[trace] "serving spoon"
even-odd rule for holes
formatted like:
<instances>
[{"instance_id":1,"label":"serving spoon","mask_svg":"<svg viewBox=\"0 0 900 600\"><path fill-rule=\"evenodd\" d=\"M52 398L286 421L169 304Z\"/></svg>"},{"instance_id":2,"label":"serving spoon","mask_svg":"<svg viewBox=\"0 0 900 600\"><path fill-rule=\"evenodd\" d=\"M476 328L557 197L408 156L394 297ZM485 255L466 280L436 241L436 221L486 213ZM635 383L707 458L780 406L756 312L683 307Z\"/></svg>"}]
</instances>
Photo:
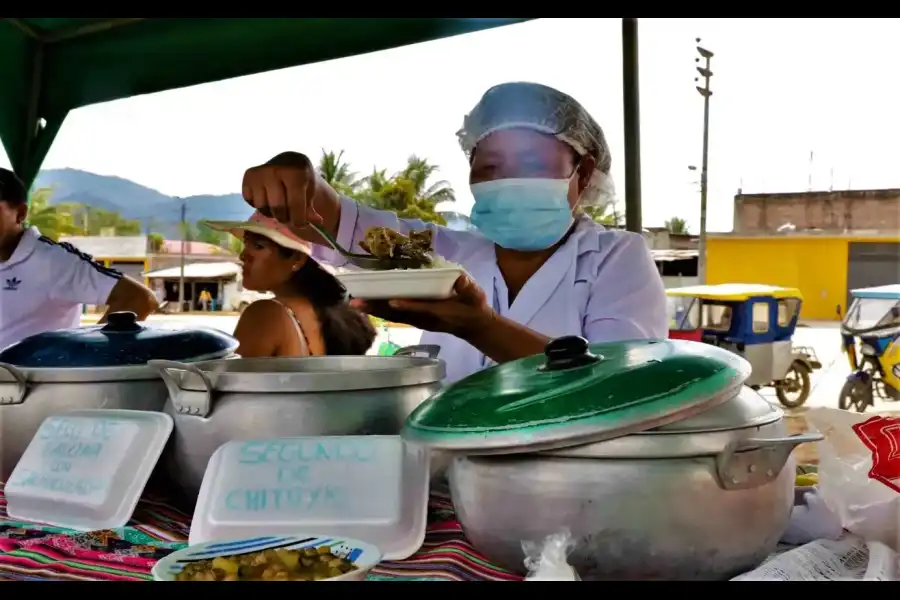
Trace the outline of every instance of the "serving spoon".
<instances>
[{"instance_id":1,"label":"serving spoon","mask_svg":"<svg viewBox=\"0 0 900 600\"><path fill-rule=\"evenodd\" d=\"M349 262L363 269L374 270L419 269L427 265L426 261L415 259L404 258L390 259L382 259L369 254L356 253L350 252L345 249L325 230L317 224L309 222L309 224L322 238L326 240L331 247Z\"/></svg>"}]
</instances>

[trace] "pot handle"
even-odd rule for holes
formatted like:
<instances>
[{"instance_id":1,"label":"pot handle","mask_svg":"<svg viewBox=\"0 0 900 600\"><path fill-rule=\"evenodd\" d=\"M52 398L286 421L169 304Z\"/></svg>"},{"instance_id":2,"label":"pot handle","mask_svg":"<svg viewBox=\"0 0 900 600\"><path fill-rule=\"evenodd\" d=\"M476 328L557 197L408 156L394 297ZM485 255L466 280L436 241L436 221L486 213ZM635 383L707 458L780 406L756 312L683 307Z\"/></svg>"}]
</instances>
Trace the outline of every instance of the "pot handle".
<instances>
[{"instance_id":1,"label":"pot handle","mask_svg":"<svg viewBox=\"0 0 900 600\"><path fill-rule=\"evenodd\" d=\"M13 379L16 390L13 394L8 396L4 394L0 393L0 405L17 405L23 403L28 393L28 384L25 375L17 368L10 364L0 362L0 371L6 371Z\"/></svg>"},{"instance_id":2,"label":"pot handle","mask_svg":"<svg viewBox=\"0 0 900 600\"><path fill-rule=\"evenodd\" d=\"M774 480L781 472L794 449L802 443L821 441L825 437L819 433L804 433L778 438L750 438L729 443L715 458L719 486L726 490L736 490L754 488Z\"/></svg>"},{"instance_id":3,"label":"pot handle","mask_svg":"<svg viewBox=\"0 0 900 600\"><path fill-rule=\"evenodd\" d=\"M422 345L412 345L401 348L394 353L393 356L413 356L419 353L423 353L432 359L436 358L440 352L441 348L439 345L431 344L426 344Z\"/></svg>"},{"instance_id":4,"label":"pot handle","mask_svg":"<svg viewBox=\"0 0 900 600\"><path fill-rule=\"evenodd\" d=\"M208 375L195 366L185 363L166 360L155 359L147 361L147 365L157 369L167 388L177 413L202 417L207 417L211 411L212 401L212 395L214 387ZM185 390L180 386L177 378L170 371L186 371L198 376L206 389L202 391Z\"/></svg>"}]
</instances>

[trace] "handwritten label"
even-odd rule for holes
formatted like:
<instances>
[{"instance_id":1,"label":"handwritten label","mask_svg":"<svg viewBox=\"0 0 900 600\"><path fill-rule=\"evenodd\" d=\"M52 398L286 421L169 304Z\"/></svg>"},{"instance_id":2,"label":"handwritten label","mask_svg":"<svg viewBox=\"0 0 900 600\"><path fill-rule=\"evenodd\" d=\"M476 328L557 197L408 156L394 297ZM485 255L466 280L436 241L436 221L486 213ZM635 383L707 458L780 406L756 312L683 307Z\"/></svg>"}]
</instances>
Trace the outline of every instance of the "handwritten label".
<instances>
[{"instance_id":1,"label":"handwritten label","mask_svg":"<svg viewBox=\"0 0 900 600\"><path fill-rule=\"evenodd\" d=\"M121 466L128 448L140 432L137 423L117 419L90 417L49 417L43 423L12 474L10 486L29 489L29 493L46 497L75 497L79 503L95 505L103 504L112 480Z\"/></svg>"},{"instance_id":2,"label":"handwritten label","mask_svg":"<svg viewBox=\"0 0 900 600\"><path fill-rule=\"evenodd\" d=\"M394 513L399 504L403 454L403 446L399 438L386 437L347 436L341 437L291 438L260 441L233 442L224 448L215 487L212 515L217 522L237 519L259 521L273 518L325 519L343 516L353 519L378 519Z\"/></svg>"}]
</instances>

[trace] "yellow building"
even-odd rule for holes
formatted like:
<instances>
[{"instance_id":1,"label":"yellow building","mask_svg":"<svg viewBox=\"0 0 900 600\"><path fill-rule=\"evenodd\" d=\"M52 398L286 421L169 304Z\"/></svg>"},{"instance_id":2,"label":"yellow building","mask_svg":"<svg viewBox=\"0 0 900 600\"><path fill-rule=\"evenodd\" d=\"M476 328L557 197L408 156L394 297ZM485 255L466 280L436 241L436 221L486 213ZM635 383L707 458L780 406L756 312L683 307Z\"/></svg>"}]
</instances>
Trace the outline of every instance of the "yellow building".
<instances>
[{"instance_id":1,"label":"yellow building","mask_svg":"<svg viewBox=\"0 0 900 600\"><path fill-rule=\"evenodd\" d=\"M707 240L707 283L756 283L799 288L804 296L801 320L837 320L836 306L845 311L848 305L848 294L850 289L895 283L900 283L900 235L886 236L792 234L747 236L727 234L710 234Z\"/></svg>"}]
</instances>

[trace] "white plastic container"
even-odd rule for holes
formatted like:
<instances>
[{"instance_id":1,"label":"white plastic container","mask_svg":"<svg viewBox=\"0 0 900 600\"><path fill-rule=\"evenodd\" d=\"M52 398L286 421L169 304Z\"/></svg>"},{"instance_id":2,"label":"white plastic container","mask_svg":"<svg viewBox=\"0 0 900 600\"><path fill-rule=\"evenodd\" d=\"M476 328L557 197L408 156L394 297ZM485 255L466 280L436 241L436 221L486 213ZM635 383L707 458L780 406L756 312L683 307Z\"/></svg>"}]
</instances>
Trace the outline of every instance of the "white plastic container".
<instances>
[{"instance_id":1,"label":"white plastic container","mask_svg":"<svg viewBox=\"0 0 900 600\"><path fill-rule=\"evenodd\" d=\"M123 527L129 521L173 429L173 420L168 414L145 411L92 409L67 412L46 418L15 468L5 488L8 515L11 519L45 523L69 529L89 531Z\"/></svg>"},{"instance_id":2,"label":"white plastic container","mask_svg":"<svg viewBox=\"0 0 900 600\"><path fill-rule=\"evenodd\" d=\"M371 270L351 271L340 273L336 275L354 298L370 300L401 299L446 299L452 295L454 283L465 271L460 267L440 267L442 268L375 271Z\"/></svg>"},{"instance_id":3,"label":"white plastic container","mask_svg":"<svg viewBox=\"0 0 900 600\"><path fill-rule=\"evenodd\" d=\"M209 461L193 516L189 540L191 545L212 541L309 532L356 538L377 546L387 560L401 560L414 554L424 542L430 474L428 454L425 448L403 442L399 436L317 436L229 442L220 447Z\"/></svg>"}]
</instances>

